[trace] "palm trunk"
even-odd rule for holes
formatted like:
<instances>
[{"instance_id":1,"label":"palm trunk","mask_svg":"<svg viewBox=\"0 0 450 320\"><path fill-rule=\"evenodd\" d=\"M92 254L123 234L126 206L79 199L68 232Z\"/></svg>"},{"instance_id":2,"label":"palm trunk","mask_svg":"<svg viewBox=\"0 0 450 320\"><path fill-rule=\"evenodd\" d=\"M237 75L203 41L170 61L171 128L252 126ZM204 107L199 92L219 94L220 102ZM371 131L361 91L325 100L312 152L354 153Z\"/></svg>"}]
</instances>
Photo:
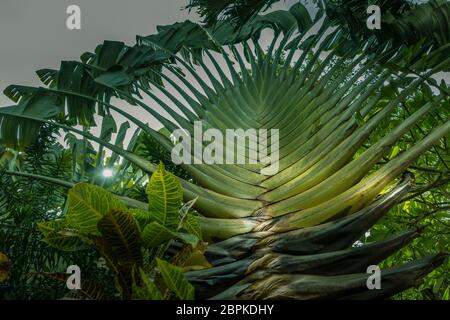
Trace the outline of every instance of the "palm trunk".
<instances>
[{"instance_id":1,"label":"palm trunk","mask_svg":"<svg viewBox=\"0 0 450 320\"><path fill-rule=\"evenodd\" d=\"M408 244L420 234L421 229L410 230L386 240L362 246L352 246L360 237L401 199L410 190L412 183L412 176L406 176L386 194L377 198L371 204L354 214L316 226L278 234L268 234L261 231L238 236L210 245L206 252L206 256L213 266L211 269L188 272L186 276L196 289L197 296L201 298L224 299L361 299L386 298L417 284L420 279L444 261L446 255L436 255L395 269L383 271L381 278L381 290L368 290L367 281L370 274L366 273L368 266L376 265Z\"/></svg>"}]
</instances>

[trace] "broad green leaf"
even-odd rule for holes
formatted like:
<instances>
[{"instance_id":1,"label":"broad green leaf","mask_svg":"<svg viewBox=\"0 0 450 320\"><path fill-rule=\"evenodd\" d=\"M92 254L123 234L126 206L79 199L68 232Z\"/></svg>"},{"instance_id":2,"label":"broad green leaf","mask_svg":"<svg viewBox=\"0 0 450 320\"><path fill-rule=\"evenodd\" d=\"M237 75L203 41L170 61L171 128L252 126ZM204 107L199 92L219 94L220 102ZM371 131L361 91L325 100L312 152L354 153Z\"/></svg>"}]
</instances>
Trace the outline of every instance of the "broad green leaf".
<instances>
[{"instance_id":1,"label":"broad green leaf","mask_svg":"<svg viewBox=\"0 0 450 320\"><path fill-rule=\"evenodd\" d=\"M109 213L112 209L125 210L128 208L117 198L112 194L105 190L99 187L84 183L81 183L74 186L68 193L68 210L66 220L68 227L76 230L82 234L98 234L97 224L102 217Z\"/></svg>"},{"instance_id":2,"label":"broad green leaf","mask_svg":"<svg viewBox=\"0 0 450 320\"><path fill-rule=\"evenodd\" d=\"M389 159L393 159L395 157L399 154L400 150L399 146L395 145L397 146L394 146L391 153L389 157Z\"/></svg>"},{"instance_id":3,"label":"broad green leaf","mask_svg":"<svg viewBox=\"0 0 450 320\"><path fill-rule=\"evenodd\" d=\"M183 193L181 185L177 177L164 169L164 165L160 163L159 167L153 174L147 187L147 192L149 200L149 211L153 220L170 229L175 229L178 227L179 219L179 208L183 199Z\"/></svg>"},{"instance_id":4,"label":"broad green leaf","mask_svg":"<svg viewBox=\"0 0 450 320\"><path fill-rule=\"evenodd\" d=\"M199 221L196 215L192 214L187 214L186 218L184 220L183 226L182 226L184 230L191 234L195 235L198 239L203 239L202 234L201 226Z\"/></svg>"},{"instance_id":5,"label":"broad green leaf","mask_svg":"<svg viewBox=\"0 0 450 320\"><path fill-rule=\"evenodd\" d=\"M105 86L115 88L123 86L128 85L133 81L133 78L129 76L123 68L119 68L115 71L112 70L107 73L103 74L95 79L96 82Z\"/></svg>"},{"instance_id":6,"label":"broad green leaf","mask_svg":"<svg viewBox=\"0 0 450 320\"><path fill-rule=\"evenodd\" d=\"M149 212L141 209L129 209L130 214L131 213L138 223L138 224L142 231L145 227L150 221L150 216Z\"/></svg>"},{"instance_id":7,"label":"broad green leaf","mask_svg":"<svg viewBox=\"0 0 450 320\"><path fill-rule=\"evenodd\" d=\"M58 74L56 88L62 91L78 93L84 95L91 96L96 88L91 75L83 66L80 62L74 61L62 61L60 67ZM86 98L74 95L68 95L65 100L66 104L68 118L71 123L78 124L89 127L95 125L94 112L95 114L95 102Z\"/></svg>"},{"instance_id":8,"label":"broad green leaf","mask_svg":"<svg viewBox=\"0 0 450 320\"><path fill-rule=\"evenodd\" d=\"M184 276L181 268L174 266L167 262L161 259L157 259L157 264L159 271L160 271L165 283L170 290L174 292L179 299L184 300L194 300L194 289L192 285L188 282Z\"/></svg>"},{"instance_id":9,"label":"broad green leaf","mask_svg":"<svg viewBox=\"0 0 450 320\"><path fill-rule=\"evenodd\" d=\"M313 22L311 17L307 9L304 5L300 3L296 3L296 4L292 6L289 10L290 13L294 16L297 21L298 26L299 30L303 32L303 31L308 29L309 28L313 25Z\"/></svg>"},{"instance_id":10,"label":"broad green leaf","mask_svg":"<svg viewBox=\"0 0 450 320\"><path fill-rule=\"evenodd\" d=\"M35 142L43 125L42 121L23 118L19 118L12 116L15 115L29 117L39 119L50 119L60 114L63 109L61 101L56 95L47 93L39 89L30 88L34 93L22 97L17 105L15 106L1 108L0 121L0 143L5 146L18 150L24 150L24 148ZM10 86L7 90L11 90ZM21 90L21 95L24 93Z\"/></svg>"},{"instance_id":11,"label":"broad green leaf","mask_svg":"<svg viewBox=\"0 0 450 320\"><path fill-rule=\"evenodd\" d=\"M133 215L122 209L113 209L98 221L98 229L102 235L102 243L106 253L112 261L116 261L120 265L140 265L142 262L141 241L139 229Z\"/></svg>"},{"instance_id":12,"label":"broad green leaf","mask_svg":"<svg viewBox=\"0 0 450 320\"><path fill-rule=\"evenodd\" d=\"M65 221L61 220L55 220L51 221L38 223L38 229L42 232L43 236L43 241L47 243L50 246L62 251L66 251L70 252L84 250L89 248L89 240L83 237L75 230L71 230L67 228Z\"/></svg>"},{"instance_id":13,"label":"broad green leaf","mask_svg":"<svg viewBox=\"0 0 450 320\"><path fill-rule=\"evenodd\" d=\"M274 29L278 29L286 33L294 27L297 21L295 16L291 13L287 11L279 10L277 11L271 12L265 15L259 16L257 20L259 19L261 25L265 25L270 24Z\"/></svg>"},{"instance_id":14,"label":"broad green leaf","mask_svg":"<svg viewBox=\"0 0 450 320\"><path fill-rule=\"evenodd\" d=\"M198 244L200 240L197 236L189 233L178 232L177 235L177 237L183 241L183 242L192 246L192 247L196 247Z\"/></svg>"},{"instance_id":15,"label":"broad green leaf","mask_svg":"<svg viewBox=\"0 0 450 320\"><path fill-rule=\"evenodd\" d=\"M174 232L167 228L157 222L152 222L146 226L142 234L142 239L144 247L148 248L152 248L157 247L162 244L178 236Z\"/></svg>"},{"instance_id":16,"label":"broad green leaf","mask_svg":"<svg viewBox=\"0 0 450 320\"><path fill-rule=\"evenodd\" d=\"M129 128L130 128L130 125L128 121L126 121L120 125L115 141L115 145L120 148L123 148L124 141ZM113 167L116 162L118 158L119 157L117 153L113 153L109 159L107 165Z\"/></svg>"},{"instance_id":17,"label":"broad green leaf","mask_svg":"<svg viewBox=\"0 0 450 320\"><path fill-rule=\"evenodd\" d=\"M100 138L101 139L105 141L110 141L111 139L112 134L117 132L117 126L115 121L112 115L106 115L103 119L102 124Z\"/></svg>"},{"instance_id":18,"label":"broad green leaf","mask_svg":"<svg viewBox=\"0 0 450 320\"><path fill-rule=\"evenodd\" d=\"M172 25L164 26L158 26L158 32L157 34L144 37L139 37L138 40L145 43L156 45L171 52L176 53L184 47L189 47L194 49L209 48L213 49L215 47L210 39L201 26L190 21L186 21L184 22L179 22Z\"/></svg>"},{"instance_id":19,"label":"broad green leaf","mask_svg":"<svg viewBox=\"0 0 450 320\"><path fill-rule=\"evenodd\" d=\"M174 232L156 222L152 222L146 226L142 234L142 239L144 247L148 248L152 248L157 247L175 238L179 239L185 243L190 245L193 247L197 246L200 240L197 236L192 234L180 232Z\"/></svg>"},{"instance_id":20,"label":"broad green leaf","mask_svg":"<svg viewBox=\"0 0 450 320\"><path fill-rule=\"evenodd\" d=\"M139 286L135 283L133 283L133 299L136 300L163 300L163 297L160 291L156 286L152 280L148 277L142 269L139 269L140 274L142 282L142 286Z\"/></svg>"}]
</instances>

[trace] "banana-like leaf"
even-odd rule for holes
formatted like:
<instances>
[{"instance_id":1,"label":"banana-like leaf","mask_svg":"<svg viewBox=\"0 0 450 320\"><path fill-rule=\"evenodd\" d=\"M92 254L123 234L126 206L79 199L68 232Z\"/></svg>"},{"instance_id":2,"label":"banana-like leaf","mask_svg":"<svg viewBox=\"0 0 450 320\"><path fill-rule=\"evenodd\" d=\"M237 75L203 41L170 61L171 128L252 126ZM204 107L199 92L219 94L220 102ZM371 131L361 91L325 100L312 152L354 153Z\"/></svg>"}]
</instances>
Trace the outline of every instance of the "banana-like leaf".
<instances>
[{"instance_id":1,"label":"banana-like leaf","mask_svg":"<svg viewBox=\"0 0 450 320\"><path fill-rule=\"evenodd\" d=\"M180 51L184 47L188 47L194 50L202 50L205 48L214 49L215 45L204 31L202 27L190 21L186 21L181 23L176 23L172 25L164 26L158 26L158 33L147 37L138 38L138 42L144 42L156 45L169 51L169 52L176 53Z\"/></svg>"},{"instance_id":2,"label":"banana-like leaf","mask_svg":"<svg viewBox=\"0 0 450 320\"><path fill-rule=\"evenodd\" d=\"M22 150L27 146L34 142L42 127L43 123L26 119L15 119L9 115L15 115L36 116L42 119L46 119L54 117L62 112L63 108L62 101L55 95L48 94L40 90L33 90L33 93L26 97L22 98L17 106L11 107L1 108L2 114L0 117L0 144L18 150ZM5 90L12 90L10 87Z\"/></svg>"},{"instance_id":3,"label":"banana-like leaf","mask_svg":"<svg viewBox=\"0 0 450 320\"><path fill-rule=\"evenodd\" d=\"M246 22L257 13L270 7L274 3L280 0L267 0L245 1L236 1L230 0L218 2L213 0L190 0L189 4L186 8L197 8L198 11L205 20L208 25L212 25L216 23L221 15L237 20L238 24L241 24Z\"/></svg>"},{"instance_id":4,"label":"banana-like leaf","mask_svg":"<svg viewBox=\"0 0 450 320\"><path fill-rule=\"evenodd\" d=\"M112 134L117 132L117 127L116 123L114 119L111 115L106 115L103 119L101 130L100 139L107 141L110 141L111 137Z\"/></svg>"}]
</instances>

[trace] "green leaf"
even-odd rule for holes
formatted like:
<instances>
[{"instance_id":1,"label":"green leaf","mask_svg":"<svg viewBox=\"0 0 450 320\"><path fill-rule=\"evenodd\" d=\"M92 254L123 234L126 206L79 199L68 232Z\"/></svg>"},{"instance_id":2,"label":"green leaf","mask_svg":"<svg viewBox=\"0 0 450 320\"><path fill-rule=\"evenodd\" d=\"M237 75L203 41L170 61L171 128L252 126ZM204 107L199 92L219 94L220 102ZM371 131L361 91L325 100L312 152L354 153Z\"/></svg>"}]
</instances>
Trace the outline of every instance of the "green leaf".
<instances>
[{"instance_id":1,"label":"green leaf","mask_svg":"<svg viewBox=\"0 0 450 320\"><path fill-rule=\"evenodd\" d=\"M7 151L3 152L0 152L0 170L3 169L7 169L16 157L15 153L11 151Z\"/></svg>"},{"instance_id":2,"label":"green leaf","mask_svg":"<svg viewBox=\"0 0 450 320\"><path fill-rule=\"evenodd\" d=\"M139 269L140 274L142 282L142 286L139 286L135 283L133 283L133 299L136 300L163 300L163 297L160 291L156 286L152 280L148 277L142 269Z\"/></svg>"},{"instance_id":3,"label":"green leaf","mask_svg":"<svg viewBox=\"0 0 450 320\"><path fill-rule=\"evenodd\" d=\"M194 49L199 49L208 48L213 49L215 47L211 40L200 25L189 21L179 22L172 25L162 26L158 26L158 33L154 35L139 38L143 43L152 44L161 47L173 53L176 53L184 47L188 47Z\"/></svg>"},{"instance_id":4,"label":"green leaf","mask_svg":"<svg viewBox=\"0 0 450 320\"><path fill-rule=\"evenodd\" d=\"M389 157L389 159L393 159L395 157L399 154L400 150L399 146L394 146L391 153Z\"/></svg>"},{"instance_id":5,"label":"green leaf","mask_svg":"<svg viewBox=\"0 0 450 320\"><path fill-rule=\"evenodd\" d=\"M72 228L85 235L94 234L98 234L97 224L103 216L109 213L112 209L125 210L128 208L117 198L112 194L105 190L99 187L84 183L81 183L74 186L68 193L68 210L66 220L68 228Z\"/></svg>"},{"instance_id":6,"label":"green leaf","mask_svg":"<svg viewBox=\"0 0 450 320\"><path fill-rule=\"evenodd\" d=\"M179 299L184 300L194 300L194 289L192 285L187 281L182 272L181 268L176 267L165 261L157 258L157 264L159 271L160 271L165 283L170 290L174 292Z\"/></svg>"},{"instance_id":7,"label":"green leaf","mask_svg":"<svg viewBox=\"0 0 450 320\"><path fill-rule=\"evenodd\" d=\"M177 237L183 241L183 242L192 246L192 247L196 247L198 244L200 240L197 236L189 233L178 232L177 235Z\"/></svg>"},{"instance_id":8,"label":"green leaf","mask_svg":"<svg viewBox=\"0 0 450 320\"><path fill-rule=\"evenodd\" d=\"M442 298L445 302L446 301L450 300L450 287L447 287L447 288L444 293Z\"/></svg>"},{"instance_id":9,"label":"green leaf","mask_svg":"<svg viewBox=\"0 0 450 320\"><path fill-rule=\"evenodd\" d=\"M199 239L203 239L201 227L200 223L196 215L192 214L187 214L183 224L183 229L189 233L196 236Z\"/></svg>"},{"instance_id":10,"label":"green leaf","mask_svg":"<svg viewBox=\"0 0 450 320\"><path fill-rule=\"evenodd\" d=\"M444 277L441 277L437 279L434 285L432 290L434 294L438 294L442 285L444 281Z\"/></svg>"},{"instance_id":11,"label":"green leaf","mask_svg":"<svg viewBox=\"0 0 450 320\"><path fill-rule=\"evenodd\" d=\"M88 249L90 243L88 239L84 238L78 233L74 230L68 229L65 221L61 220L54 220L50 221L38 223L38 229L42 232L44 239L42 240L50 246L59 250L64 251L72 252L77 251Z\"/></svg>"},{"instance_id":12,"label":"green leaf","mask_svg":"<svg viewBox=\"0 0 450 320\"><path fill-rule=\"evenodd\" d=\"M153 220L170 229L176 230L179 222L179 208L183 199L183 193L181 185L177 177L164 169L164 165L160 163L159 167L153 174L147 187L147 192L149 200L149 211Z\"/></svg>"},{"instance_id":13,"label":"green leaf","mask_svg":"<svg viewBox=\"0 0 450 320\"><path fill-rule=\"evenodd\" d=\"M123 149L124 140L125 140L127 133L130 128L130 124L126 121L120 125L114 144L118 147ZM108 162L108 166L114 166L119 156L117 153L113 153L110 158Z\"/></svg>"},{"instance_id":14,"label":"green leaf","mask_svg":"<svg viewBox=\"0 0 450 320\"><path fill-rule=\"evenodd\" d=\"M24 150L24 148L35 142L42 127L43 121L15 117L12 115L31 117L42 120L53 118L63 111L61 100L56 95L47 93L43 90L33 88L29 88L33 93L24 93L25 89L22 87L19 93L20 97L11 96L15 99L20 99L19 104L15 106L1 108L0 121L0 144L18 150ZM16 92L12 87L8 87L9 92Z\"/></svg>"},{"instance_id":15,"label":"green leaf","mask_svg":"<svg viewBox=\"0 0 450 320\"><path fill-rule=\"evenodd\" d=\"M112 115L107 115L103 118L100 139L107 141L110 141L111 139L112 134L117 132L117 126L115 121Z\"/></svg>"},{"instance_id":16,"label":"green leaf","mask_svg":"<svg viewBox=\"0 0 450 320\"><path fill-rule=\"evenodd\" d=\"M57 89L61 91L78 93L87 96L91 96L97 88L96 87L91 75L81 63L74 61L62 61L59 69L57 80ZM85 126L90 126L95 124L94 116L95 110L95 102L89 99L74 95L67 95L65 100L67 109L67 115L70 122L74 124L79 124Z\"/></svg>"},{"instance_id":17,"label":"green leaf","mask_svg":"<svg viewBox=\"0 0 450 320\"><path fill-rule=\"evenodd\" d=\"M148 248L152 248L157 247L162 244L178 236L173 232L167 228L157 222L152 222L146 226L142 234L142 239L144 247Z\"/></svg>"},{"instance_id":18,"label":"green leaf","mask_svg":"<svg viewBox=\"0 0 450 320\"><path fill-rule=\"evenodd\" d=\"M142 231L145 227L150 221L150 216L149 212L141 209L129 209L130 214L131 213L138 223L138 224Z\"/></svg>"},{"instance_id":19,"label":"green leaf","mask_svg":"<svg viewBox=\"0 0 450 320\"><path fill-rule=\"evenodd\" d=\"M108 87L115 88L123 86L126 86L132 83L133 79L134 78L130 77L122 67L117 68L117 70L107 70L110 72L103 74L95 79L95 82Z\"/></svg>"},{"instance_id":20,"label":"green leaf","mask_svg":"<svg viewBox=\"0 0 450 320\"><path fill-rule=\"evenodd\" d=\"M102 242L104 246L105 252L111 260L115 261L120 265L139 265L142 263L141 240L139 230L134 218L128 211L121 209L113 209L98 221L98 229L101 233L103 237Z\"/></svg>"},{"instance_id":21,"label":"green leaf","mask_svg":"<svg viewBox=\"0 0 450 320\"><path fill-rule=\"evenodd\" d=\"M290 13L294 16L297 21L298 26L300 31L304 31L311 27L313 23L311 16L310 16L308 11L304 5L300 3L296 3L296 4L292 6L289 10Z\"/></svg>"}]
</instances>

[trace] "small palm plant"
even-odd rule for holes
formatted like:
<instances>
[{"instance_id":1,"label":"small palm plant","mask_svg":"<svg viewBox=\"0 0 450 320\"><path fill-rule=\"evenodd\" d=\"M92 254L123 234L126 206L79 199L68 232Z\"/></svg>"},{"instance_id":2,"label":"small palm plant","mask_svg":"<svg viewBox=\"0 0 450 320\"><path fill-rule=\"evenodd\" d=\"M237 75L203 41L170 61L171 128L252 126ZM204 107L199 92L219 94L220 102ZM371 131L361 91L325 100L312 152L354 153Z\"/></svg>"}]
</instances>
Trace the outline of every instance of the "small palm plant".
<instances>
[{"instance_id":1,"label":"small palm plant","mask_svg":"<svg viewBox=\"0 0 450 320\"><path fill-rule=\"evenodd\" d=\"M254 18L238 31L224 21L209 30L190 21L161 28L158 34L139 38L136 45L130 48L122 43L106 41L93 52L84 54L79 62L63 62L59 70L39 70L38 74L48 88L9 87L6 92L19 105L2 109L1 137L3 145L18 149L30 143L42 124L49 124L97 143L146 173L158 171L155 164L122 147L89 132L96 112L107 118L112 111L124 116L169 153L174 146L171 136L155 130L123 108L115 105L112 98L122 99L157 119L169 133L181 128L194 136L194 122L200 121L205 129L216 129L223 133L228 129L279 129L279 171L270 177L261 173L264 166L244 164L181 164L190 179L180 179L185 201L197 200L193 206L198 212L203 236L210 243L205 254L212 268L185 273L200 298L243 299L364 299L386 298L411 286L445 260L445 255L439 254L382 272L381 290L368 290L366 267L377 264L409 243L421 232L417 229L410 230L386 240L362 246L352 245L414 187L414 176L406 170L431 147L441 144L450 131L448 88L444 82L439 86L432 76L449 67L448 44L431 48L422 42L412 47L377 46L369 40L361 46L351 45L342 29L332 30L320 14L314 20L299 3L289 12L275 12ZM433 127L402 152L391 152L412 127L424 123ZM266 50L258 39L264 28L271 28L275 35ZM405 103L412 107L406 121L389 124L392 119L399 119ZM123 197L124 202L133 207L146 207L134 199ZM381 127L385 128L383 135L373 135ZM36 179L47 178L28 175Z\"/></svg>"}]
</instances>

